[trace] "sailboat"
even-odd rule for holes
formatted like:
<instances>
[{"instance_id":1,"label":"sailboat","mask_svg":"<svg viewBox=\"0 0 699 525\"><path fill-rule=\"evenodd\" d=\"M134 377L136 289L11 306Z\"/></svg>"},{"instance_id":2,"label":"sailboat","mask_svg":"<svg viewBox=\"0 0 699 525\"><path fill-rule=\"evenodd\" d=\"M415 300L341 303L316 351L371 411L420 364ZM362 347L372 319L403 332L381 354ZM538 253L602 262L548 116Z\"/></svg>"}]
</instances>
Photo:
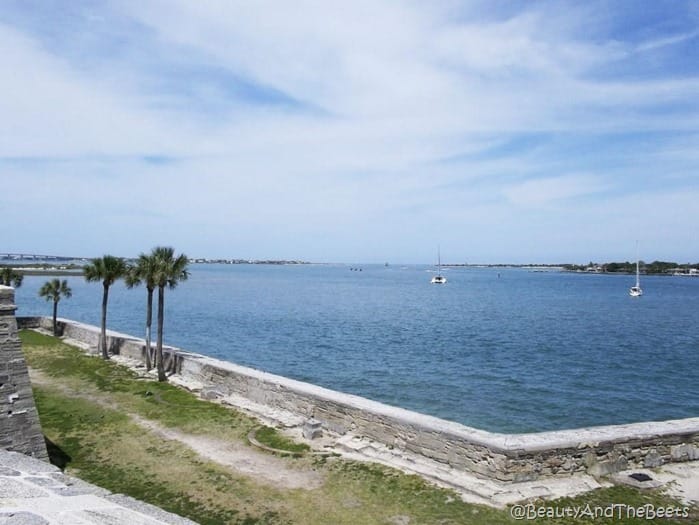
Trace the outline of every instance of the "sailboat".
<instances>
[{"instance_id":1,"label":"sailboat","mask_svg":"<svg viewBox=\"0 0 699 525\"><path fill-rule=\"evenodd\" d=\"M431 279L431 284L445 284L447 280L446 277L442 276L441 273L441 256L439 248L438 249L438 274Z\"/></svg>"},{"instance_id":2,"label":"sailboat","mask_svg":"<svg viewBox=\"0 0 699 525\"><path fill-rule=\"evenodd\" d=\"M641 289L640 284L639 260L638 256L638 242L637 245L637 249L636 272L636 284L629 289L629 295L633 297L639 297L643 295L642 287Z\"/></svg>"}]
</instances>

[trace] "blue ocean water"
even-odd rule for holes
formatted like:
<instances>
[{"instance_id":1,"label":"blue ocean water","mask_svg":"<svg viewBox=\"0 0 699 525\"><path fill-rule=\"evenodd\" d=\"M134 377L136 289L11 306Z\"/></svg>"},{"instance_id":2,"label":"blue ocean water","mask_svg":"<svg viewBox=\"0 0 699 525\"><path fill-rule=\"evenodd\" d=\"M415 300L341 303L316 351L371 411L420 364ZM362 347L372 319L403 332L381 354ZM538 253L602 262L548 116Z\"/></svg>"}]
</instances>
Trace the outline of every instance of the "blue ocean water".
<instances>
[{"instance_id":1,"label":"blue ocean water","mask_svg":"<svg viewBox=\"0 0 699 525\"><path fill-rule=\"evenodd\" d=\"M192 265L190 279L166 294L165 342L189 350L484 429L501 432L525 432L699 416L699 278L646 276L641 279L645 294L641 299L627 296L634 276L528 271L524 269L458 268L446 269L447 285L430 285L431 269L426 266L363 265L358 272L345 265ZM128 290L119 282L110 289L108 328L142 336L145 313L145 289ZM100 317L101 286L76 277L68 277L74 296L60 303L58 315L97 325ZM51 315L51 306L36 295L45 278L28 276L17 293L18 315Z\"/></svg>"}]
</instances>

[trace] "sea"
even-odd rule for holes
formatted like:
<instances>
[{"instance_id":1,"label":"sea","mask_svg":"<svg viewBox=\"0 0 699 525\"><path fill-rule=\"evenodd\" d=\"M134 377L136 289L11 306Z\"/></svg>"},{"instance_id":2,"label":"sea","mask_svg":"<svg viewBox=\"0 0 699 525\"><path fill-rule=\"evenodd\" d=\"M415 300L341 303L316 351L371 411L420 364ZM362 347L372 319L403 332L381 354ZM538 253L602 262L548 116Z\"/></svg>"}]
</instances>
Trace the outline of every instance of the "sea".
<instances>
[{"instance_id":1,"label":"sea","mask_svg":"<svg viewBox=\"0 0 699 525\"><path fill-rule=\"evenodd\" d=\"M190 278L175 289L166 291L165 342L183 349L494 432L518 433L699 416L699 278L672 276L642 276L643 298L632 298L627 293L636 276L543 271L521 268L452 267L442 270L448 281L444 286L429 284L435 269L428 265L382 265L308 264L291 265L229 264L192 264ZM144 330L146 289L127 289L121 281L110 288L107 328L143 337ZM80 276L67 276L74 296L59 303L59 316L99 326L102 284L88 283ZM38 297L38 290L48 277L27 275L15 295L19 316L51 315L52 305Z\"/></svg>"}]
</instances>

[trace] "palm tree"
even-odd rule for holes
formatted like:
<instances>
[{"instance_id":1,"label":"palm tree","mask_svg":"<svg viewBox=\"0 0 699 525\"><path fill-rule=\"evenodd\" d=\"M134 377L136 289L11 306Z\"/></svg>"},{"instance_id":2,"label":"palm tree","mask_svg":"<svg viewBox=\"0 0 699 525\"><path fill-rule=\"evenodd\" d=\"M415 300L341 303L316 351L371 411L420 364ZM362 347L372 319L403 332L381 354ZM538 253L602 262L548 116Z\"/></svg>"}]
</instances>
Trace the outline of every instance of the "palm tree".
<instances>
[{"instance_id":1,"label":"palm tree","mask_svg":"<svg viewBox=\"0 0 699 525\"><path fill-rule=\"evenodd\" d=\"M132 288L145 282L147 293L146 332L146 343L145 358L147 371L151 371L152 365L151 334L152 319L153 295L156 284L154 280L156 264L156 258L152 255L148 255L141 253L135 265L129 267L125 280L127 287Z\"/></svg>"},{"instance_id":2,"label":"palm tree","mask_svg":"<svg viewBox=\"0 0 699 525\"><path fill-rule=\"evenodd\" d=\"M53 335L57 337L57 308L61 297L70 298L72 295L72 291L65 279L61 281L56 278L46 282L40 289L38 293L40 297L44 297L48 301L53 300Z\"/></svg>"},{"instance_id":3,"label":"palm tree","mask_svg":"<svg viewBox=\"0 0 699 525\"><path fill-rule=\"evenodd\" d=\"M4 266L0 271L0 284L7 286L13 286L14 288L18 288L21 286L23 279L23 274L14 270L11 266Z\"/></svg>"},{"instance_id":4,"label":"palm tree","mask_svg":"<svg viewBox=\"0 0 699 525\"><path fill-rule=\"evenodd\" d=\"M164 368L162 351L163 337L164 309L164 294L166 286L171 289L175 288L179 282L187 279L189 275L187 268L188 261L186 256L183 254L176 257L174 253L174 249L170 247L157 247L152 250L151 256L155 259L154 275L154 282L158 289L158 320L157 331L156 364L159 381L167 381Z\"/></svg>"},{"instance_id":5,"label":"palm tree","mask_svg":"<svg viewBox=\"0 0 699 525\"><path fill-rule=\"evenodd\" d=\"M103 359L109 359L106 342L106 323L107 307L109 287L117 280L125 276L127 268L126 264L123 259L109 255L105 255L100 258L93 259L91 263L85 266L83 271L85 278L88 282L102 281L103 287L103 295L102 304L101 323L100 346Z\"/></svg>"}]
</instances>

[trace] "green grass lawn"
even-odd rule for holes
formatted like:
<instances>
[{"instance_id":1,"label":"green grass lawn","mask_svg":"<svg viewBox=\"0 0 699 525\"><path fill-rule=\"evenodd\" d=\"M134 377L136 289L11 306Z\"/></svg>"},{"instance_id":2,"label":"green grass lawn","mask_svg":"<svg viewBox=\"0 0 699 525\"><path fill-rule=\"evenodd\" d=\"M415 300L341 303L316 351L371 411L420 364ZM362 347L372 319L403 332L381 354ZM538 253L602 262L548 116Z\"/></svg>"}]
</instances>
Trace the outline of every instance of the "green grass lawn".
<instances>
[{"instance_id":1,"label":"green grass lawn","mask_svg":"<svg viewBox=\"0 0 699 525\"><path fill-rule=\"evenodd\" d=\"M164 439L142 422L194 436L201 436L247 448L246 435L260 423L230 408L198 399L195 395L174 386L143 379L125 367L93 357L54 338L29 331L20 332L27 361L34 374L34 391L43 430L49 441L52 460L73 475L116 492L127 494L205 524L279 524L320 525L367 524L410 525L499 524L516 523L509 511L463 503L455 493L432 486L420 478L378 465L348 461L337 457L270 457L278 467L323 480L317 485L294 489L268 482L204 458L176 439ZM579 497L536 505L593 507L613 504L669 506L682 506L677 502L656 492L642 492L625 486L599 490ZM542 517L532 521L539 524L587 524L650 523L644 518L620 521L614 517L590 520L584 516L578 519ZM256 432L257 439L273 447L291 450L298 446L268 427ZM657 519L651 523L699 523L699 512L693 508L691 518L671 520Z\"/></svg>"}]
</instances>

